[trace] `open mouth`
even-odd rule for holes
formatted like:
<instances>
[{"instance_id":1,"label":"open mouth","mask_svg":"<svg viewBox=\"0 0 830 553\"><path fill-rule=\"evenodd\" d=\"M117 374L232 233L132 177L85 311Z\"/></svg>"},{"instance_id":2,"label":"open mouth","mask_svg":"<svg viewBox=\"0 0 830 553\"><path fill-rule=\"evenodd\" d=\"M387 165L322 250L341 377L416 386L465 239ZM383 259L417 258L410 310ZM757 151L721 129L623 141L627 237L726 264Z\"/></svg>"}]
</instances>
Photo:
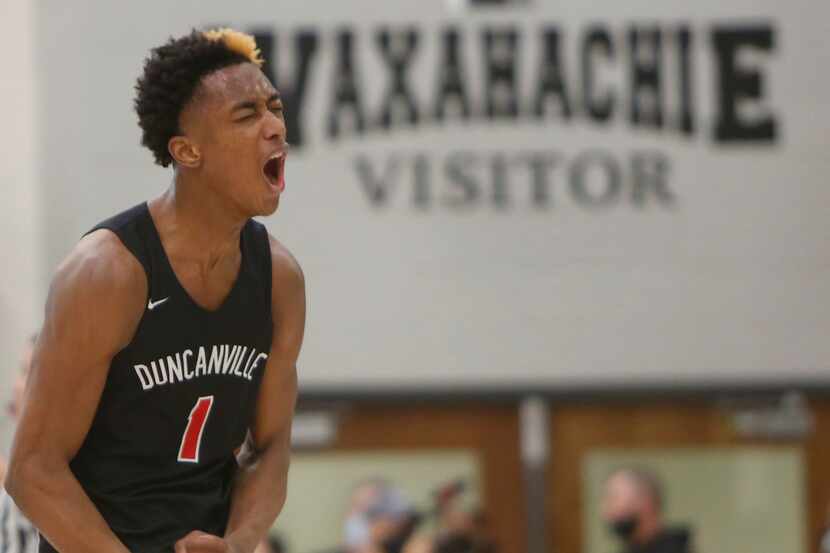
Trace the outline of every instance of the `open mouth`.
<instances>
[{"instance_id":1,"label":"open mouth","mask_svg":"<svg viewBox=\"0 0 830 553\"><path fill-rule=\"evenodd\" d=\"M272 186L276 188L281 192L285 189L285 184L284 173L286 153L284 151L272 155L266 162L263 168L263 174L267 182Z\"/></svg>"}]
</instances>

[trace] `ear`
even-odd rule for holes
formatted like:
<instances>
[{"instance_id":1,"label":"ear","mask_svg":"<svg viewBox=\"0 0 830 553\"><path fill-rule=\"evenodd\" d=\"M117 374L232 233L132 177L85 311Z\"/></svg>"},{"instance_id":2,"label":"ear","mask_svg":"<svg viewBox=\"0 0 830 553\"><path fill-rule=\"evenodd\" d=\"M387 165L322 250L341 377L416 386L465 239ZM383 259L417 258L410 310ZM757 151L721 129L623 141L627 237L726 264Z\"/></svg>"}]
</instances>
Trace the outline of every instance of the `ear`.
<instances>
[{"instance_id":1,"label":"ear","mask_svg":"<svg viewBox=\"0 0 830 553\"><path fill-rule=\"evenodd\" d=\"M202 158L200 150L198 146L185 136L173 136L168 143L168 151L178 165L190 168L196 168L201 164Z\"/></svg>"}]
</instances>

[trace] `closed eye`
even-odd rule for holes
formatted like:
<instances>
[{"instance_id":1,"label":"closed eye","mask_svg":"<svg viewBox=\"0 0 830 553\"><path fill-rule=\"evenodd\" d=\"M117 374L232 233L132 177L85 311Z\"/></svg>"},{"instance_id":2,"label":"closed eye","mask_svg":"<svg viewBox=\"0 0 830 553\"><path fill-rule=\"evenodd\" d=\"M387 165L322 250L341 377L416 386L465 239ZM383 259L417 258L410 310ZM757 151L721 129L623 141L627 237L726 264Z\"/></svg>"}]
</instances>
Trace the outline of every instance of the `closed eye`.
<instances>
[{"instance_id":1,"label":"closed eye","mask_svg":"<svg viewBox=\"0 0 830 553\"><path fill-rule=\"evenodd\" d=\"M240 118L236 119L236 122L241 122L250 120L256 117L258 113L254 112L252 112Z\"/></svg>"}]
</instances>

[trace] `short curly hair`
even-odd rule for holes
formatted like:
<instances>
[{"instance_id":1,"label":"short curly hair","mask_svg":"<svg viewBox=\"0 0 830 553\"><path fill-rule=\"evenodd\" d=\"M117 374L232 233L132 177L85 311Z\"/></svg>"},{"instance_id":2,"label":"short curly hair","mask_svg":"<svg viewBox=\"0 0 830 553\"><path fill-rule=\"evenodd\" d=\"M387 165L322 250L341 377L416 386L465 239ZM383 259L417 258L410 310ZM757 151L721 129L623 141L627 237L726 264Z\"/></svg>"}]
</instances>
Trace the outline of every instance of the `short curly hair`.
<instances>
[{"instance_id":1,"label":"short curly hair","mask_svg":"<svg viewBox=\"0 0 830 553\"><path fill-rule=\"evenodd\" d=\"M218 29L203 32L195 30L181 38L171 38L163 45L153 49L144 64L143 73L137 81L134 105L142 132L142 144L152 152L157 164L167 168L174 160L168 150L168 141L180 133L180 114L191 99L203 77L223 68L242 63L253 63L261 67L262 61L253 37L230 29Z\"/></svg>"}]
</instances>

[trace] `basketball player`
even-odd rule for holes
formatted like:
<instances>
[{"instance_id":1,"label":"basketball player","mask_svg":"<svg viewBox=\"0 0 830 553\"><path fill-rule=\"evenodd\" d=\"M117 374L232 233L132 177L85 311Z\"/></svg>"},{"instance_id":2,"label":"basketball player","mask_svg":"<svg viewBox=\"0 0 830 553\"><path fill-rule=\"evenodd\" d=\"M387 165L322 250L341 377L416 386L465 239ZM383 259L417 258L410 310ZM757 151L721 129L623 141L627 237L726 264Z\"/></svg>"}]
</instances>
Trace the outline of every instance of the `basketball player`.
<instances>
[{"instance_id":1,"label":"basketball player","mask_svg":"<svg viewBox=\"0 0 830 553\"><path fill-rule=\"evenodd\" d=\"M102 222L87 234L60 266L50 288L43 328L37 343L21 421L14 442L7 479L9 493L41 532L40 552L177 553L252 552L279 514L285 499L291 423L296 394L296 363L303 335L305 312L304 278L295 259L251 217L274 213L284 188L286 133L280 96L259 68L262 62L252 38L228 29L175 38L150 53L138 82L135 104L144 140L160 166L174 166L174 181L164 194ZM248 437L256 462L240 467L234 454Z\"/></svg>"}]
</instances>

